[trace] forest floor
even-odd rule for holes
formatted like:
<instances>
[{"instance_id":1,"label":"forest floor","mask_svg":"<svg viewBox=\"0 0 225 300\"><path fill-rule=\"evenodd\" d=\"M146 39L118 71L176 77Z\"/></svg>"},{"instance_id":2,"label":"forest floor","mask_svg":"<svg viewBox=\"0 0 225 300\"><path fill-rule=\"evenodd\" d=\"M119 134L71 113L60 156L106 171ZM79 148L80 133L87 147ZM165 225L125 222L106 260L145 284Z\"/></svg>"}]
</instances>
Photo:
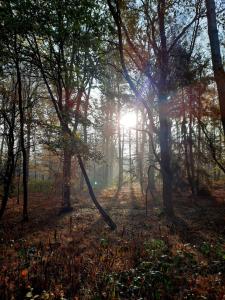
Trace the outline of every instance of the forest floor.
<instances>
[{"instance_id":1,"label":"forest floor","mask_svg":"<svg viewBox=\"0 0 225 300\"><path fill-rule=\"evenodd\" d=\"M87 194L80 195L73 203L74 210L70 214L58 215L60 208L60 199L54 195L47 196L40 193L32 194L30 198L30 222L21 224L21 205L15 204L15 199L11 199L5 215L0 224L0 300L25 299L161 299L225 299L225 190L217 188L211 197L202 197L192 201L191 197L183 195L175 195L174 201L176 217L174 222L167 220L163 212L157 204L146 217L145 201L136 185L131 188L125 186L119 194L115 196L115 188L107 189L98 194L98 199L117 225L117 230L111 231L104 222L91 202Z\"/></svg>"}]
</instances>

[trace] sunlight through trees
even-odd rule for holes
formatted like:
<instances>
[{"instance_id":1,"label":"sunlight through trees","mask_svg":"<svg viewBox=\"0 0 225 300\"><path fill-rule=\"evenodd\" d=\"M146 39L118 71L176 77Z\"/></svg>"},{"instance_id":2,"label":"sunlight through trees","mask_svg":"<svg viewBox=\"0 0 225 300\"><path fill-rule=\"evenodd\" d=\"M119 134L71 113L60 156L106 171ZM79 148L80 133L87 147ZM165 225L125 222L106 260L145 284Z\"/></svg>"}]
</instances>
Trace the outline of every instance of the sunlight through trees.
<instances>
[{"instance_id":1,"label":"sunlight through trees","mask_svg":"<svg viewBox=\"0 0 225 300\"><path fill-rule=\"evenodd\" d=\"M225 169L225 73L224 69L225 45L225 8L223 0L96 0L9 0L0 2L0 253L0 300L24 299L178 299L224 299L225 291L224 267L225 249L224 229Z\"/></svg>"}]
</instances>

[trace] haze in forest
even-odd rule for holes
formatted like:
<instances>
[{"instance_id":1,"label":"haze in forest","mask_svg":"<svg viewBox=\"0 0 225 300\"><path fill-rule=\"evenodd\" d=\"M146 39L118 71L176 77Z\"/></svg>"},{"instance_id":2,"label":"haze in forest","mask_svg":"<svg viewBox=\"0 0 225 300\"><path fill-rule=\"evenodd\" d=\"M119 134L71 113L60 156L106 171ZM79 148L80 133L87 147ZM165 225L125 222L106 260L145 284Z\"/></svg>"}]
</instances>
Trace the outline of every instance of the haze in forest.
<instances>
[{"instance_id":1,"label":"haze in forest","mask_svg":"<svg viewBox=\"0 0 225 300\"><path fill-rule=\"evenodd\" d=\"M224 68L225 48L225 3L221 0L52 0L0 0L0 300L23 299L224 299L225 295L225 208L225 73Z\"/></svg>"}]
</instances>

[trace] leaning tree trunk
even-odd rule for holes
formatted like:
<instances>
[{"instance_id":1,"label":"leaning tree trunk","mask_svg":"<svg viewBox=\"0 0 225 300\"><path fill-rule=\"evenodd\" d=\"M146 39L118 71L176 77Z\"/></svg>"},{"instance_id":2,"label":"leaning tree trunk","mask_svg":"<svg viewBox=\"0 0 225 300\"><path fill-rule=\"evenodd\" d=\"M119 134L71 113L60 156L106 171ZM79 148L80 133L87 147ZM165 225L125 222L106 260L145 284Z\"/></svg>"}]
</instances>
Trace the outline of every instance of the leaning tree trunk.
<instances>
[{"instance_id":1,"label":"leaning tree trunk","mask_svg":"<svg viewBox=\"0 0 225 300\"><path fill-rule=\"evenodd\" d=\"M225 133L225 74L222 61L220 49L220 44L218 34L215 6L215 1L213 0L205 0L207 12L208 30L209 37L211 50L212 61L215 79L217 87L220 107L221 119L223 127L224 135Z\"/></svg>"},{"instance_id":2,"label":"leaning tree trunk","mask_svg":"<svg viewBox=\"0 0 225 300\"><path fill-rule=\"evenodd\" d=\"M112 220L110 217L104 210L98 202L95 195L91 184L88 176L85 169L81 156L78 154L77 156L78 162L80 166L81 170L87 185L89 192L90 195L96 207L102 216L105 221L109 226L112 230L114 230L116 229L116 225Z\"/></svg>"}]
</instances>

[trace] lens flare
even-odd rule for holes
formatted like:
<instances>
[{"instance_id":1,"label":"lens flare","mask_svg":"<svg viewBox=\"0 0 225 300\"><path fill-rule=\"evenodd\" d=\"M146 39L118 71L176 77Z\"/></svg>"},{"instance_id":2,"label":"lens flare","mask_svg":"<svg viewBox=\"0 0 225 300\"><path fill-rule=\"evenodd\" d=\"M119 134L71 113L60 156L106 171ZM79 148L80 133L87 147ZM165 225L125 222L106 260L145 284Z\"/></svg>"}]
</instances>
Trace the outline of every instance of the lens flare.
<instances>
[{"instance_id":1,"label":"lens flare","mask_svg":"<svg viewBox=\"0 0 225 300\"><path fill-rule=\"evenodd\" d=\"M134 128L136 125L136 115L134 111L130 111L125 113L121 116L120 121L120 126L126 129Z\"/></svg>"}]
</instances>

